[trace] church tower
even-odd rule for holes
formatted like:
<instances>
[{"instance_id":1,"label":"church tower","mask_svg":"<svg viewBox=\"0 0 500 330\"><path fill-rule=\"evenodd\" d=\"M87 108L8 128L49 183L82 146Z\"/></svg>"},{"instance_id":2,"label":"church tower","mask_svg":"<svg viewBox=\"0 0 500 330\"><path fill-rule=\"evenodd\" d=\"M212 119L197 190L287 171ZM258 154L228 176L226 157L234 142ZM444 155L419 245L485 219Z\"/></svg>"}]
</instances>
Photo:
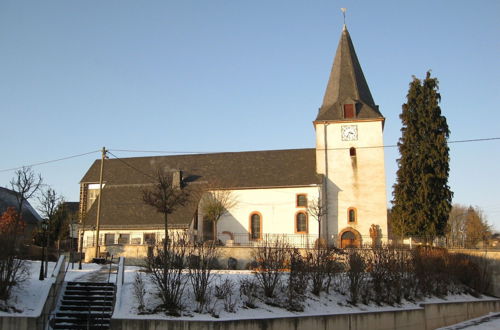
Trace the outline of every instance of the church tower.
<instances>
[{"instance_id":1,"label":"church tower","mask_svg":"<svg viewBox=\"0 0 500 330\"><path fill-rule=\"evenodd\" d=\"M384 119L373 99L355 52L348 30L344 24L323 101L314 124L316 132L316 162L317 173L324 175L323 193L323 202L326 208L326 214L322 222L322 237L339 247L356 246L387 240L387 210L383 138Z\"/></svg>"}]
</instances>

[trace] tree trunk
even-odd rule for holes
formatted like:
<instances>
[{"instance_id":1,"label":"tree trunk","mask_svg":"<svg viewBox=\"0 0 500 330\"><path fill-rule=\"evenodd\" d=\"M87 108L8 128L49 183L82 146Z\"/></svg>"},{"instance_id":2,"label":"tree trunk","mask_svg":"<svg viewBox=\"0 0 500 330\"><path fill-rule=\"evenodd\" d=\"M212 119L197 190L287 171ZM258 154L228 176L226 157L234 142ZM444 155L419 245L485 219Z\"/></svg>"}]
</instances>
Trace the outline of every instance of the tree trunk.
<instances>
[{"instance_id":1,"label":"tree trunk","mask_svg":"<svg viewBox=\"0 0 500 330\"><path fill-rule=\"evenodd\" d=\"M165 234L163 248L163 272L164 288L168 287L167 286L167 274L168 270L167 265L167 251L169 242L168 231L168 214L164 212L164 216L165 228L164 227Z\"/></svg>"},{"instance_id":2,"label":"tree trunk","mask_svg":"<svg viewBox=\"0 0 500 330\"><path fill-rule=\"evenodd\" d=\"M213 241L215 242L217 239L217 221L213 221L212 232L213 230Z\"/></svg>"}]
</instances>

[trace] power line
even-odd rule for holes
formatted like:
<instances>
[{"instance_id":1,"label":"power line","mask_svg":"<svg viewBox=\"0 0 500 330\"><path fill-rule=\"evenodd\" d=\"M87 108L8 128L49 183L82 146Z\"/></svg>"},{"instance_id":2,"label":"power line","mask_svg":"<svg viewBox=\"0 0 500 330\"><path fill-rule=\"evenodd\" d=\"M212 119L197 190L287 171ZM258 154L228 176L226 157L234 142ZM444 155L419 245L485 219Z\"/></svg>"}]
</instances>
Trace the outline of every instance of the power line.
<instances>
[{"instance_id":1,"label":"power line","mask_svg":"<svg viewBox=\"0 0 500 330\"><path fill-rule=\"evenodd\" d=\"M150 153L173 154L200 154L223 153L230 153L227 151L183 151L161 150L144 150L122 149L110 149L117 152L143 153ZM498 140L500 140L500 137L491 137L489 138L483 138L460 140L449 141L446 143L450 144L461 143L480 142ZM357 149L385 148L394 148L398 146L396 143L391 145L367 146L358 146ZM347 150L351 147L342 147L340 148L328 148L328 150ZM233 152L239 152L238 150Z\"/></svg>"},{"instance_id":2,"label":"power line","mask_svg":"<svg viewBox=\"0 0 500 330\"><path fill-rule=\"evenodd\" d=\"M121 149L111 149L113 151L119 152L142 153L149 153L172 154L200 154L223 153L231 153L231 151L183 151L163 150L143 150ZM47 161L39 162L27 165L24 165L12 168L5 169L1 169L0 173L5 172L21 169L24 167L31 167L57 162L62 161L87 155L94 153L100 152L100 150L97 150L88 152ZM461 143L482 142L487 141L500 140L500 137L491 137L489 138L484 138L472 139L449 141L446 143L450 144ZM358 146L357 149L384 148L393 148L397 147L397 143L392 145L370 146ZM351 149L348 147L344 147L340 148L328 148L328 150L346 150ZM116 156L117 155L112 154L116 159L122 160ZM141 173L150 177L152 177L142 172ZM127 163L127 165L131 167L131 165ZM233 152L241 152L239 151L232 151ZM138 169L134 168L134 169L139 171Z\"/></svg>"},{"instance_id":3,"label":"power line","mask_svg":"<svg viewBox=\"0 0 500 330\"><path fill-rule=\"evenodd\" d=\"M118 157L108 150L108 153L113 156L113 157L126 165L136 171L142 174L147 177L152 178L150 179L157 180L154 177L138 169L122 159Z\"/></svg>"},{"instance_id":4,"label":"power line","mask_svg":"<svg viewBox=\"0 0 500 330\"><path fill-rule=\"evenodd\" d=\"M122 152L141 153L153 153L172 154L199 154L214 153L218 153L220 152L215 152L195 151L168 151L162 150L164 151L158 150L139 150L119 149L110 149L110 150L118 152Z\"/></svg>"},{"instance_id":5,"label":"power line","mask_svg":"<svg viewBox=\"0 0 500 330\"><path fill-rule=\"evenodd\" d=\"M5 169L0 170L0 172L5 172L17 170L21 169L24 167L32 167L47 164L61 161L79 157L87 155L94 153L100 152L100 150L95 150L97 151L93 151L85 153L70 156L52 160L42 162L34 163L29 165L25 165L13 168Z\"/></svg>"}]
</instances>

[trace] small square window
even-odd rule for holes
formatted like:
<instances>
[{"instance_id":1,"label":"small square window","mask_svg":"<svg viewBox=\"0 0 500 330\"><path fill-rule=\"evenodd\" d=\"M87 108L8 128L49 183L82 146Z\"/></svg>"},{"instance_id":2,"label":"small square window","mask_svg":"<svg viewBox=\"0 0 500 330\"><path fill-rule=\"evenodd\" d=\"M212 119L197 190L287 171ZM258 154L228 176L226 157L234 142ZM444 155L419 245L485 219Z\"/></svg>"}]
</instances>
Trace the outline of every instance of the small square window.
<instances>
[{"instance_id":1,"label":"small square window","mask_svg":"<svg viewBox=\"0 0 500 330\"><path fill-rule=\"evenodd\" d=\"M119 234L118 240L118 244L130 244L130 234Z\"/></svg>"},{"instance_id":2,"label":"small square window","mask_svg":"<svg viewBox=\"0 0 500 330\"><path fill-rule=\"evenodd\" d=\"M112 245L114 244L115 236L114 234L105 234L105 245Z\"/></svg>"},{"instance_id":3,"label":"small square window","mask_svg":"<svg viewBox=\"0 0 500 330\"><path fill-rule=\"evenodd\" d=\"M352 104L345 104L344 107L344 118L354 118L354 105Z\"/></svg>"},{"instance_id":4,"label":"small square window","mask_svg":"<svg viewBox=\"0 0 500 330\"><path fill-rule=\"evenodd\" d=\"M299 207L307 207L307 195L303 194L298 194L296 200L296 206Z\"/></svg>"}]
</instances>

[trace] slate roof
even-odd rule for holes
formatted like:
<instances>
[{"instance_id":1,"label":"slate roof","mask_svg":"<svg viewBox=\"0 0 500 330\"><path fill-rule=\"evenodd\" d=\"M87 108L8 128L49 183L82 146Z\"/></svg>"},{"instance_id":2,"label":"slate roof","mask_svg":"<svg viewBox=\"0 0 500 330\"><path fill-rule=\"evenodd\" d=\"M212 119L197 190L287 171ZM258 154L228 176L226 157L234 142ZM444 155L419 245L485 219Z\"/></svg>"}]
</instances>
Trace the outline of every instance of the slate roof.
<instances>
[{"instance_id":1,"label":"slate roof","mask_svg":"<svg viewBox=\"0 0 500 330\"><path fill-rule=\"evenodd\" d=\"M347 103L356 104L356 119L383 119L383 115L379 112L378 107L375 103L372 96L360 65L351 39L347 28L344 26L338 46L321 108L320 107L316 121L345 120L353 121L353 118L345 119L343 115L343 105Z\"/></svg>"},{"instance_id":2,"label":"slate roof","mask_svg":"<svg viewBox=\"0 0 500 330\"><path fill-rule=\"evenodd\" d=\"M104 175L105 184L102 195L100 228L118 227L127 228L162 228L163 216L142 201L142 191L153 185L155 172L158 168L168 171L181 170L184 184L192 193L188 203L169 216L169 227L188 227L196 211L200 196L201 187L207 185L223 189L235 189L303 186L319 184L322 180L316 173L315 148L283 150L240 152L129 158L105 160ZM81 183L95 183L99 181L100 160L96 160L82 179ZM97 203L93 203L85 218L85 227L95 225Z\"/></svg>"},{"instance_id":3,"label":"slate roof","mask_svg":"<svg viewBox=\"0 0 500 330\"><path fill-rule=\"evenodd\" d=\"M0 187L0 215L6 211L8 207L13 207L17 208L18 203L16 196L16 192L6 188ZM29 203L29 202L25 200L23 208L23 219L26 223L32 225L38 225L42 218L34 209Z\"/></svg>"},{"instance_id":4,"label":"slate roof","mask_svg":"<svg viewBox=\"0 0 500 330\"><path fill-rule=\"evenodd\" d=\"M163 214L159 213L152 207L145 204L142 200L142 193L144 189L152 188L152 185L117 185L113 186L106 186L102 191L101 209L100 228L104 229L108 228L139 229L143 228L152 229L163 229L164 219ZM173 213L168 216L168 222L169 228L188 228L196 212L199 199L199 195L191 195L189 202L185 205L180 207ZM97 202L94 203L86 215L85 220L85 227L94 226L96 222L97 206Z\"/></svg>"},{"instance_id":5,"label":"slate roof","mask_svg":"<svg viewBox=\"0 0 500 330\"><path fill-rule=\"evenodd\" d=\"M220 153L130 158L112 159L105 160L104 177L105 184L141 184L155 182L149 175L154 176L157 168L183 171L184 183L217 183L219 188L245 188L268 187L297 186L315 184L319 182L316 173L315 149L299 149ZM81 180L82 183L97 183L99 179L100 160L96 160Z\"/></svg>"}]
</instances>

